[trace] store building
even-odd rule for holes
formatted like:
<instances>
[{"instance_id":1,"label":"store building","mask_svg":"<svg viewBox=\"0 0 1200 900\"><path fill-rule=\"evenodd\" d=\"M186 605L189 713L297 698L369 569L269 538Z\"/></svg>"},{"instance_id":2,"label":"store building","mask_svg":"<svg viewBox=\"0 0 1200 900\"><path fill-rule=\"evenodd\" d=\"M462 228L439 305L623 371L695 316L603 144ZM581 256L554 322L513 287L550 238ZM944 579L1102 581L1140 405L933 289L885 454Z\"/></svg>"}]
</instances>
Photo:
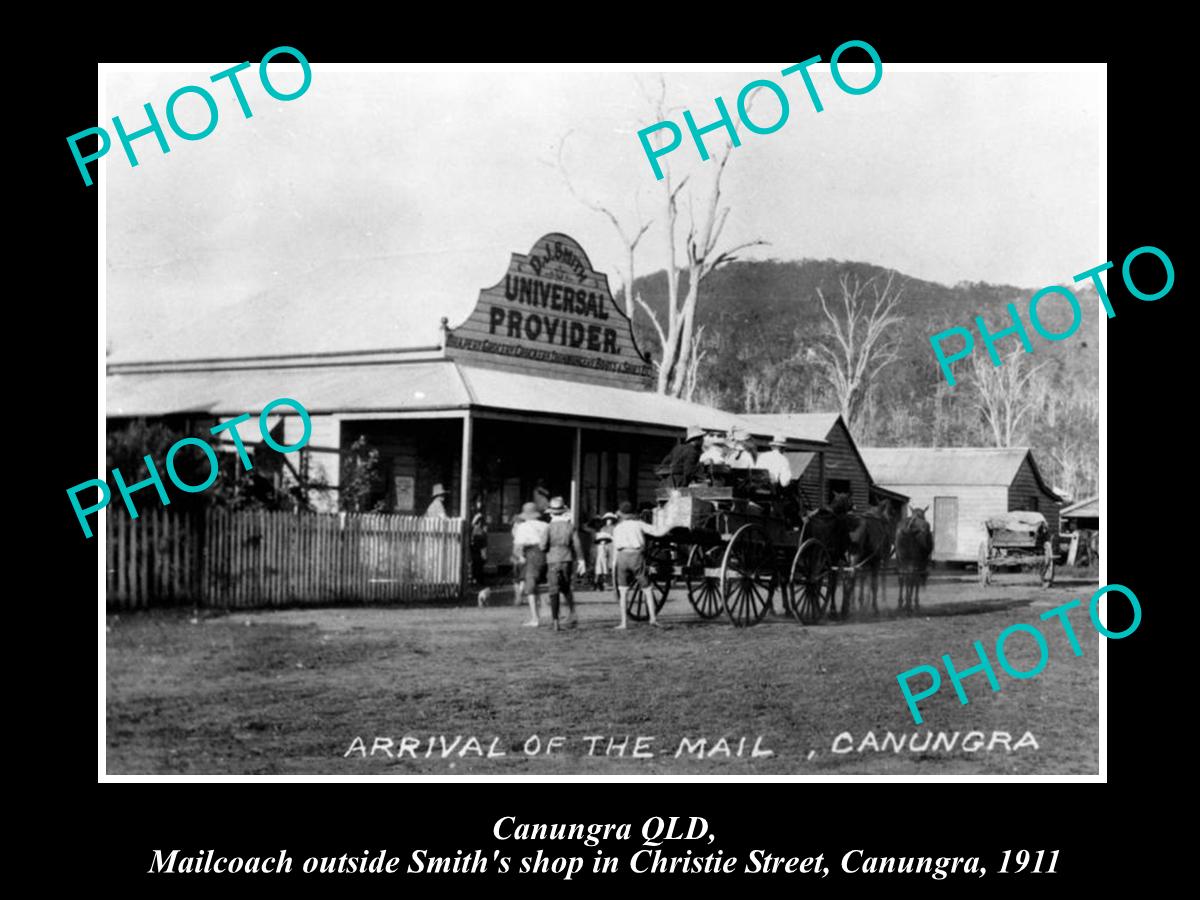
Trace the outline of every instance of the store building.
<instances>
[{"instance_id":1,"label":"store building","mask_svg":"<svg viewBox=\"0 0 1200 900\"><path fill-rule=\"evenodd\" d=\"M121 363L108 366L106 408L111 428L135 418L161 419L198 436L218 421L248 412L256 413L277 397L295 398L311 413L312 435L300 468L322 475L329 486L327 508L336 509L341 459L360 436L379 451L383 472L375 498L388 512L421 514L436 483L449 491L446 509L467 519L475 498L482 498L490 531L489 556L493 564L507 561L510 521L541 480L550 494L564 495L583 523L626 500L640 506L654 502L657 465L689 426L725 431L737 427L764 441L780 430L768 424L654 392L652 365L636 345L631 322L612 298L606 275L595 271L582 248L570 237L554 233L540 238L528 253L513 253L506 271L494 286L481 290L475 309L457 325L442 319L442 340L436 345L391 350ZM795 459L821 458L830 445L823 437L785 432ZM302 430L296 416L283 419L283 440L294 444ZM259 440L254 419L240 433L248 445Z\"/></svg>"}]
</instances>

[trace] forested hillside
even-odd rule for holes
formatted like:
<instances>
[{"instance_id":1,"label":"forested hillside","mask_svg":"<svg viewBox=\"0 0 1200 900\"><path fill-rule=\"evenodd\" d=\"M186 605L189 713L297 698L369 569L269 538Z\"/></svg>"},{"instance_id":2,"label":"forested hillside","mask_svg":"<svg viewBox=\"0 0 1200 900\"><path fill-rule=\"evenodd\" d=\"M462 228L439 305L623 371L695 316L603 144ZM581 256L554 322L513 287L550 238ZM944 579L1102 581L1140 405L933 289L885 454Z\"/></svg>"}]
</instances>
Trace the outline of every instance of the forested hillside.
<instances>
[{"instance_id":1,"label":"forested hillside","mask_svg":"<svg viewBox=\"0 0 1200 900\"><path fill-rule=\"evenodd\" d=\"M870 264L827 260L739 261L717 270L703 282L696 318L703 354L692 399L738 412L795 412L836 410L839 405L817 362L816 343L828 339L829 326L816 296L819 287L836 314L840 276L886 280L888 272ZM955 364L956 387L948 387L931 348L929 335L955 325L974 328L974 316L983 315L997 331L1009 324L1004 305L1012 301L1025 318L1034 288L962 282L951 287L895 274L892 289L904 288L894 312L903 318L888 329L897 342L898 360L880 373L857 420L852 423L856 439L863 445L986 446L1001 443L980 408L980 387L967 359ZM1008 444L1032 446L1047 481L1077 497L1095 493L1098 468L1098 301L1091 286L1069 285L1080 299L1084 322L1071 337L1052 343L1040 338L1025 319L1034 352L1019 355L1018 372L1038 367L1018 397L1032 401L1032 408L1018 423ZM662 317L666 306L667 276L660 271L636 282L643 300ZM1049 331L1064 331L1071 318L1066 300L1049 296L1038 308L1041 319ZM635 317L635 331L641 348L657 359L658 343L654 328L640 307ZM1002 355L1021 346L1014 335L997 344ZM987 353L977 335L977 354Z\"/></svg>"}]
</instances>

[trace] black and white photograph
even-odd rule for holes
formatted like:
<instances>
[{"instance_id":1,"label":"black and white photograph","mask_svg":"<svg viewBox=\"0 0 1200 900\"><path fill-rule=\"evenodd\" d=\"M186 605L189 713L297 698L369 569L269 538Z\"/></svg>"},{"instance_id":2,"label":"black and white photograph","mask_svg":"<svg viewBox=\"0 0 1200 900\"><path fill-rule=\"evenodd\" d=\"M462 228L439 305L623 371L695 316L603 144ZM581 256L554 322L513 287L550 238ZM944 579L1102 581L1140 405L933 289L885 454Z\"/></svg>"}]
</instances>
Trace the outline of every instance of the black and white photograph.
<instances>
[{"instance_id":1,"label":"black and white photograph","mask_svg":"<svg viewBox=\"0 0 1200 900\"><path fill-rule=\"evenodd\" d=\"M746 66L326 64L287 47L261 65L101 64L99 134L71 146L100 207L103 442L99 478L68 489L73 519L102 558L102 776L220 776L724 778L1105 778L1101 603L1129 606L1105 581L1104 338L1109 283L1154 294L1171 265L1154 248L1106 247L1106 68L1102 65L894 65L863 40L802 49L808 60Z\"/></svg>"}]
</instances>

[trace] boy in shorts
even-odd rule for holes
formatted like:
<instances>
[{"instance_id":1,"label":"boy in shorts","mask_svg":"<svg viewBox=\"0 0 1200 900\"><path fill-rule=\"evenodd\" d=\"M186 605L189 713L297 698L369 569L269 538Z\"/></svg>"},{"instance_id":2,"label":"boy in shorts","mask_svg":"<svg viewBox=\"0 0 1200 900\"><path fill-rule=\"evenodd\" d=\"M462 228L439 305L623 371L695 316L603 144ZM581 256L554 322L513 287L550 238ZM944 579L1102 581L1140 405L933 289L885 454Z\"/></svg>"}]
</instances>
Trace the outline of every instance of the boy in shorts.
<instances>
[{"instance_id":1,"label":"boy in shorts","mask_svg":"<svg viewBox=\"0 0 1200 900\"><path fill-rule=\"evenodd\" d=\"M537 603L537 586L546 581L546 552L549 542L549 525L541 519L541 515L534 503L526 502L513 529L514 543L514 559L521 563L523 572L522 593L526 596L530 611L530 620L523 624L528 627L539 626Z\"/></svg>"},{"instance_id":2,"label":"boy in shorts","mask_svg":"<svg viewBox=\"0 0 1200 900\"><path fill-rule=\"evenodd\" d=\"M626 500L619 505L620 518L613 532L613 544L615 555L614 580L617 585L621 619L620 625L614 626L619 631L627 628L627 599L629 590L636 580L645 590L650 586L644 573L646 536L657 537L664 533L642 521L634 512L632 504ZM654 602L648 602L650 625L658 627Z\"/></svg>"}]
</instances>

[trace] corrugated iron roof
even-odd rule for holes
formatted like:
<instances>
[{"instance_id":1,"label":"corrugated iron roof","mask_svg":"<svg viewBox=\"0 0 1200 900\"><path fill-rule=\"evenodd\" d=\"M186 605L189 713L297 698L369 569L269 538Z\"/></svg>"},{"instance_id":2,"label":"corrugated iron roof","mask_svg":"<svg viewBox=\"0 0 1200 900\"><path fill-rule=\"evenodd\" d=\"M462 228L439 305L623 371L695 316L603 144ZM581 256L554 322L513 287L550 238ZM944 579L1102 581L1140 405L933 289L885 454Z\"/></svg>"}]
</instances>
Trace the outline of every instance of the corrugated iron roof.
<instances>
[{"instance_id":1,"label":"corrugated iron roof","mask_svg":"<svg viewBox=\"0 0 1200 900\"><path fill-rule=\"evenodd\" d=\"M740 417L755 426L754 430L772 434L781 433L796 439L825 440L839 418L839 413L828 413L755 414L744 414Z\"/></svg>"},{"instance_id":2,"label":"corrugated iron roof","mask_svg":"<svg viewBox=\"0 0 1200 900\"><path fill-rule=\"evenodd\" d=\"M727 430L732 427L746 427L746 423L738 416L709 407L649 391L636 391L596 384L549 378L505 370L471 366L460 363L459 368L477 406L583 418L597 418L680 428L696 425L709 430Z\"/></svg>"},{"instance_id":3,"label":"corrugated iron roof","mask_svg":"<svg viewBox=\"0 0 1200 900\"><path fill-rule=\"evenodd\" d=\"M1068 518L1099 518L1100 513L1099 510L1098 495L1084 499L1064 507L1060 511L1060 516Z\"/></svg>"},{"instance_id":4,"label":"corrugated iron roof","mask_svg":"<svg viewBox=\"0 0 1200 900\"><path fill-rule=\"evenodd\" d=\"M1029 448L895 448L861 447L860 453L875 480L886 486L916 485L1010 485L1029 452ZM1035 477L1041 478L1035 467Z\"/></svg>"},{"instance_id":5,"label":"corrugated iron roof","mask_svg":"<svg viewBox=\"0 0 1200 900\"><path fill-rule=\"evenodd\" d=\"M471 365L444 359L424 359L402 363L369 355L357 361L314 359L301 365L290 361L215 360L191 363L121 364L111 366L106 381L106 411L108 416L143 417L185 413L230 414L258 411L279 397L295 398L311 413L399 412L480 408L684 429L693 425L714 431L739 427L762 437L774 433L735 414L649 391L639 391ZM788 433L788 437L824 444L824 433L818 439Z\"/></svg>"},{"instance_id":6,"label":"corrugated iron roof","mask_svg":"<svg viewBox=\"0 0 1200 900\"><path fill-rule=\"evenodd\" d=\"M110 371L106 379L106 411L108 416L143 417L182 413L239 414L243 412L258 412L274 399L288 397L298 400L310 413L396 411L467 407L471 399L453 362L442 360L429 360L407 363L290 366L273 365L256 368L196 368L181 370Z\"/></svg>"}]
</instances>

